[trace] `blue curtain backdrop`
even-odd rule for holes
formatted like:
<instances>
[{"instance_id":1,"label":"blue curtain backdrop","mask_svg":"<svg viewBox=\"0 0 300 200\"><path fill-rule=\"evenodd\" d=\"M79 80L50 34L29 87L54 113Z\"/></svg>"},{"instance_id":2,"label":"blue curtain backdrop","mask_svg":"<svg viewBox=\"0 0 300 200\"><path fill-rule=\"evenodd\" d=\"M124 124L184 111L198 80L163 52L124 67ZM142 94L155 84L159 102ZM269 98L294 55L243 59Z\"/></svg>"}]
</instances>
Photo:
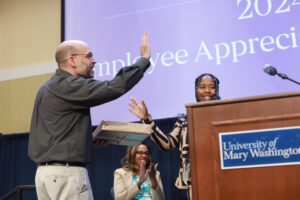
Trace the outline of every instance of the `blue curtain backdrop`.
<instances>
[{"instance_id":1,"label":"blue curtain backdrop","mask_svg":"<svg viewBox=\"0 0 300 200\"><path fill-rule=\"evenodd\" d=\"M27 157L27 152L29 133L20 133L22 134L0 135L0 197L19 185L34 185L34 178L37 165ZM127 146L109 145L98 149L94 150L94 160L92 164L88 166L89 175L95 200L108 200L112 199L110 191L113 185L113 174L114 170L121 167L120 160L125 154ZM153 158L158 164L158 169L161 173L162 180L165 194L167 200L186 200L186 191L177 189L174 185L176 180L180 163L179 153L178 149L167 152L160 151L152 142L149 137L145 142L149 145L152 151ZM155 120L157 124L165 133L169 133L172 129L177 118L168 118L166 119ZM32 200L37 199L35 191L25 191L23 194L23 200ZM16 199L15 196L10 199Z\"/></svg>"}]
</instances>

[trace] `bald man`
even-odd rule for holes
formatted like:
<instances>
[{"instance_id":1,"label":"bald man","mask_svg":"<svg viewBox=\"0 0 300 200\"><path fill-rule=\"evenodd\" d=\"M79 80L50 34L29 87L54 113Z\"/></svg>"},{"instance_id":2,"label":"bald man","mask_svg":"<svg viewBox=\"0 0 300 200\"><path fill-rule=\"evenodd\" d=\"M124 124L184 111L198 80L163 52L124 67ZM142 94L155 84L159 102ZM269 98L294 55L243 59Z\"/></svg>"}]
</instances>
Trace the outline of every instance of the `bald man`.
<instances>
[{"instance_id":1,"label":"bald man","mask_svg":"<svg viewBox=\"0 0 300 200\"><path fill-rule=\"evenodd\" d=\"M141 80L145 72L150 65L149 61L151 54L150 47L148 41L149 35L145 32L141 43L141 56L133 66L124 67L119 71L113 80L109 81L101 81L93 79L94 75L94 67L96 62L90 49L86 43L82 41L64 41L57 48L55 56L58 67L55 73L40 89L37 94L33 111L29 138L28 155L38 166L35 178L36 188L38 199L43 200L93 199L93 196L89 179L87 172L86 165L92 161L93 146L97 148L106 142L92 138L91 125L90 107L97 106L116 99L128 91Z\"/></svg>"}]
</instances>

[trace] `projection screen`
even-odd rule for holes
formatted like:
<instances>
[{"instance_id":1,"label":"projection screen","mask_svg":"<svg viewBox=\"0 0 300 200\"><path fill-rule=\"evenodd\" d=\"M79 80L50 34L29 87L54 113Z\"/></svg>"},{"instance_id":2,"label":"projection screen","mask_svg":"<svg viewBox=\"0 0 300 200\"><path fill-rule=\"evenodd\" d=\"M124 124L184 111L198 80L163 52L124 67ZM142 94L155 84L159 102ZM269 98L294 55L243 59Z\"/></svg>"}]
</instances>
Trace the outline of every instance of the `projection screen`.
<instances>
[{"instance_id":1,"label":"projection screen","mask_svg":"<svg viewBox=\"0 0 300 200\"><path fill-rule=\"evenodd\" d=\"M122 66L131 65L140 54L140 42L144 31L148 31L150 35L150 43L152 52L151 65L144 77L134 88L117 100L92 108L92 124L96 125L102 120L125 121L138 121L128 110L129 97L134 96L139 100L144 99L153 119L177 116L178 113L185 113L185 104L195 102L194 80L200 73L212 73L220 79L220 94L222 99L227 99L294 91L298 91L300 86L277 76L270 76L263 71L263 65L269 64L277 68L278 72L284 73L294 80L300 81L300 0L233 0L229 1L209 0L108 0L65 0L65 40L73 39L82 40L88 43L97 61L95 68L95 78L101 80L110 80Z\"/></svg>"}]
</instances>

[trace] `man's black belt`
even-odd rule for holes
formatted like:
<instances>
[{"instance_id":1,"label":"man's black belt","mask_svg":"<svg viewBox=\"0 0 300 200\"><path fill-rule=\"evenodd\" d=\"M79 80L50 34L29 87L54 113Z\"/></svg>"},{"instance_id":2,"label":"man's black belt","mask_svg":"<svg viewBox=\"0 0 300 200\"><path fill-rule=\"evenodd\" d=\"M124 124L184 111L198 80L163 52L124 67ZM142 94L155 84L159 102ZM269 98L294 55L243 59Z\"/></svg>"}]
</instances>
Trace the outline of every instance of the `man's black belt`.
<instances>
[{"instance_id":1,"label":"man's black belt","mask_svg":"<svg viewBox=\"0 0 300 200\"><path fill-rule=\"evenodd\" d=\"M85 163L77 162L72 162L56 161L50 161L48 162L41 162L40 161L39 166L45 166L49 165L54 166L73 166L82 167L86 167L86 164Z\"/></svg>"}]
</instances>

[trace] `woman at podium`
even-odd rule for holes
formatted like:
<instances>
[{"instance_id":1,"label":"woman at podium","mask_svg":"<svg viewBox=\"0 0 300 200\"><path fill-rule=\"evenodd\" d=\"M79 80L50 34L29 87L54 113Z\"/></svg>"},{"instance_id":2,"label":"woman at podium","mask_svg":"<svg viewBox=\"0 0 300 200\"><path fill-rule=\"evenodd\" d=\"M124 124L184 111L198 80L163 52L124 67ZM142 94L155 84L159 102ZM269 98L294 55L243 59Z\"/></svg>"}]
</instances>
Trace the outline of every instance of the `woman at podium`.
<instances>
[{"instance_id":1,"label":"woman at podium","mask_svg":"<svg viewBox=\"0 0 300 200\"><path fill-rule=\"evenodd\" d=\"M168 151L173 149L178 148L180 152L181 164L178 177L175 184L177 188L182 189L187 189L187 195L188 199L192 199L191 184L190 170L189 147L188 141L187 122L186 115L183 114L179 116L173 130L168 134L163 133L156 125L154 121L153 121L143 100L139 103L134 97L131 97L129 105L132 108L128 110L138 117L143 123L150 124L152 128L152 132L150 136L151 140L157 145L160 150L164 151ZM211 74L205 73L197 77L195 81L195 94L197 102L206 101L216 100L220 99L219 92L219 82L218 78Z\"/></svg>"}]
</instances>

